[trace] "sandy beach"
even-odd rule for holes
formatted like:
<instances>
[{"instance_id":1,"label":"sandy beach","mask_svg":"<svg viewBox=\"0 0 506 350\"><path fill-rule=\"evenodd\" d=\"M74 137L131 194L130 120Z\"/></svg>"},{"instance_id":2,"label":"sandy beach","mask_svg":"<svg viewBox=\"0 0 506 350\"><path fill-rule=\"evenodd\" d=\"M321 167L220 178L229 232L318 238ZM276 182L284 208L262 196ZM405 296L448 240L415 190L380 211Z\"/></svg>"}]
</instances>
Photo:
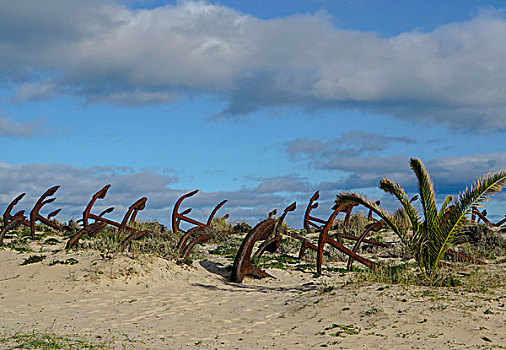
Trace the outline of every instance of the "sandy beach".
<instances>
[{"instance_id":1,"label":"sandy beach","mask_svg":"<svg viewBox=\"0 0 506 350\"><path fill-rule=\"evenodd\" d=\"M121 349L183 349L187 348L232 349L309 349L325 347L340 349L491 349L506 347L506 295L503 282L493 288L482 287L474 291L464 287L440 288L359 282L354 273L326 272L316 279L311 271L302 269L267 269L275 277L260 280L248 278L241 284L228 282L230 261L220 256L204 257L186 265L143 254L133 258L129 253L107 258L95 251L64 252L59 245L48 247L39 242L31 242L32 249L47 257L40 262L22 266L23 261L34 253L21 253L7 249L0 250L0 321L3 340L0 347L11 348L17 343L10 335L32 331L49 332L70 338L75 337L106 348ZM504 263L485 266L484 271L495 271L496 275L504 277ZM76 264L60 264L68 259L76 259ZM344 263L336 262L333 266L344 267Z\"/></svg>"}]
</instances>

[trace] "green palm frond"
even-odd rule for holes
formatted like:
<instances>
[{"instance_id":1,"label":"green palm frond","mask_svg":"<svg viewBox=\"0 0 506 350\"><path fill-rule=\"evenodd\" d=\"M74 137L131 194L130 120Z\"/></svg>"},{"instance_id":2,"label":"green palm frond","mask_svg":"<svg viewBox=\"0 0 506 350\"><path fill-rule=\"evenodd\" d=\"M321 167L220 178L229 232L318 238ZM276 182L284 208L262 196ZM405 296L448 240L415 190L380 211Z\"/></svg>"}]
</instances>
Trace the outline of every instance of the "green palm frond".
<instances>
[{"instance_id":1,"label":"green palm frond","mask_svg":"<svg viewBox=\"0 0 506 350\"><path fill-rule=\"evenodd\" d=\"M506 185L506 170L502 170L496 173L486 175L476 181L471 187L462 192L456 200L451 195L446 197L438 213L436 205L434 188L433 183L422 162L416 158L410 159L410 165L418 180L419 197L423 210L423 221L415 208L409 201L405 192L400 185L386 178L382 179L379 186L385 192L393 195L397 198L408 217L411 225L411 234L403 227L396 224L392 217L387 214L384 210L368 199L355 193L347 192L340 193L337 197L336 204L348 204L353 203L362 205L371 210L383 219L384 223L392 229L411 252L423 274L431 281L436 277L440 261L451 246L456 235L461 229L466 220L466 215L481 203L489 199L491 195L502 190Z\"/></svg>"},{"instance_id":2,"label":"green palm frond","mask_svg":"<svg viewBox=\"0 0 506 350\"><path fill-rule=\"evenodd\" d=\"M358 204L363 206L371 210L379 216L394 232L401 240L407 247L409 243L409 238L406 233L406 231L395 223L385 210L374 203L367 198L358 194L350 192L342 192L337 195L336 205L349 204Z\"/></svg>"},{"instance_id":3,"label":"green palm frond","mask_svg":"<svg viewBox=\"0 0 506 350\"><path fill-rule=\"evenodd\" d=\"M506 184L506 172L505 170L496 173L485 175L481 178L476 180L469 190L467 187L464 192L460 194L454 206L449 209L441 222L442 230L441 236L437 237L438 253L434 263L438 263L449 248L456 234L459 230L466 220L466 215L470 213L473 207L488 200L492 194L501 191Z\"/></svg>"},{"instance_id":4,"label":"green palm frond","mask_svg":"<svg viewBox=\"0 0 506 350\"><path fill-rule=\"evenodd\" d=\"M440 219L445 215L449 205L453 199L454 198L452 195L448 195L441 206L438 216L438 220L442 220Z\"/></svg>"},{"instance_id":5,"label":"green palm frond","mask_svg":"<svg viewBox=\"0 0 506 350\"><path fill-rule=\"evenodd\" d=\"M435 193L433 183L423 164L420 159L416 158L411 158L410 165L416 176L418 180L418 186L420 198L422 205L424 213L425 223L428 235L430 235L434 229L438 230L437 223L437 210L435 198Z\"/></svg>"},{"instance_id":6,"label":"green palm frond","mask_svg":"<svg viewBox=\"0 0 506 350\"><path fill-rule=\"evenodd\" d=\"M379 187L380 189L395 196L399 201L404 209L409 219L412 226L413 233L418 232L420 227L420 219L419 215L416 210L409 201L409 200L405 192L401 186L387 178L383 178L380 182Z\"/></svg>"}]
</instances>

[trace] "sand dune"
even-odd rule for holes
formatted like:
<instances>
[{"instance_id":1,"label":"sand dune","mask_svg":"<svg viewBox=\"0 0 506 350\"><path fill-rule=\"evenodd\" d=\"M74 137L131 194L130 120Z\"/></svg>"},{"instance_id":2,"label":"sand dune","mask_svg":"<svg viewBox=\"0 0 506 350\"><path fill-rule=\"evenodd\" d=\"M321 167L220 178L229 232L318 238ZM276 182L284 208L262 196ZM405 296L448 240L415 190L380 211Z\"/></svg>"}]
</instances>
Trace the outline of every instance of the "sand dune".
<instances>
[{"instance_id":1,"label":"sand dune","mask_svg":"<svg viewBox=\"0 0 506 350\"><path fill-rule=\"evenodd\" d=\"M367 283L347 283L353 275L329 272L317 279L308 271L268 269L275 278L259 280L247 278L242 285L228 282L227 260L220 257L210 260L195 260L190 267L147 255L141 255L133 259L127 254L108 259L93 251L73 253L44 251L46 258L37 264L21 265L28 254L3 249L0 253L0 322L3 333L32 330L48 330L70 336L77 336L103 343L112 348L161 349L207 348L212 349L308 349L324 347L350 349L425 349L506 348L505 286L482 292L470 292L460 288L435 288ZM79 260L75 265L49 265L56 260L64 261L69 258ZM492 267L504 271L504 264Z\"/></svg>"}]
</instances>

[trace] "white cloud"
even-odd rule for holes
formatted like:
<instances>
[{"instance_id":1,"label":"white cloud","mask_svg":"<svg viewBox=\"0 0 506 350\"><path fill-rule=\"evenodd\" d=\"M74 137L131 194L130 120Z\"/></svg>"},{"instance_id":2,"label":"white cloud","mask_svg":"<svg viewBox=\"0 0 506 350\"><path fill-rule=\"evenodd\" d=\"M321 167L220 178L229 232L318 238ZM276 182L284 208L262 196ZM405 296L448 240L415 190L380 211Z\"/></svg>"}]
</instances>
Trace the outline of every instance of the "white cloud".
<instances>
[{"instance_id":1,"label":"white cloud","mask_svg":"<svg viewBox=\"0 0 506 350\"><path fill-rule=\"evenodd\" d=\"M372 133L353 131L345 133L338 138L330 140L298 139L285 143L285 149L289 158L295 162L301 162L311 167L340 173L342 174L334 185L338 188L347 190L372 188L377 186L383 177L392 179L411 192L416 191L416 180L409 166L409 155L397 153L386 156L383 151L393 144L407 144L416 143L413 139L405 137L395 137ZM441 157L427 160L423 160L429 173L434 180L438 192L442 194L457 194L471 184L476 179L484 174L506 169L506 152L492 152L463 156Z\"/></svg>"},{"instance_id":2,"label":"white cloud","mask_svg":"<svg viewBox=\"0 0 506 350\"><path fill-rule=\"evenodd\" d=\"M39 119L22 122L18 122L13 120L9 117L0 117L0 138L5 137L22 137L26 138L35 136L39 135L43 135L47 134L48 130L44 125L43 120Z\"/></svg>"},{"instance_id":3,"label":"white cloud","mask_svg":"<svg viewBox=\"0 0 506 350\"><path fill-rule=\"evenodd\" d=\"M481 15L470 21L442 26L431 32L409 32L385 38L372 33L342 30L333 26L328 15L319 13L264 20L236 12L232 9L203 2L186 1L153 9L135 10L110 2L68 0L27 2L2 0L0 16L0 48L3 54L0 70L4 81L19 85L18 100L48 98L58 94L76 94L88 100L124 104L172 103L179 95L209 93L223 97L229 104L221 115L246 113L265 107L290 105L308 108L353 108L388 114L398 118L442 124L452 127L506 130L506 87L503 80L506 75L506 46L502 45L506 32L506 20L496 12Z\"/></svg>"}]
</instances>

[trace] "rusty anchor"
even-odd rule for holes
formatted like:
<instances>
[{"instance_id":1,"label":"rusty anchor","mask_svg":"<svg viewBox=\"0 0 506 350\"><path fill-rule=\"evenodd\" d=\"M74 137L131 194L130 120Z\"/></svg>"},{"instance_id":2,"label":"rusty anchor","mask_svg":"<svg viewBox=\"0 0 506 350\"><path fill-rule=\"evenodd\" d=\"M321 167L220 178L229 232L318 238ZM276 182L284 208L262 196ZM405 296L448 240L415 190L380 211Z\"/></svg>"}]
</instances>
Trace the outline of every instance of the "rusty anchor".
<instances>
[{"instance_id":1,"label":"rusty anchor","mask_svg":"<svg viewBox=\"0 0 506 350\"><path fill-rule=\"evenodd\" d=\"M353 253L357 254L359 248L362 242L364 242L366 236L372 231L377 232L382 229L382 222L380 221L376 221L376 222L366 225L365 228L364 232L360 235L354 246L352 250ZM352 267L354 260L354 258L350 255L348 260L347 267L348 271L352 271ZM379 201L375 203L379 205ZM377 242L375 243L379 243L381 242Z\"/></svg>"},{"instance_id":2,"label":"rusty anchor","mask_svg":"<svg viewBox=\"0 0 506 350\"><path fill-rule=\"evenodd\" d=\"M3 226L0 232L0 246L3 245L3 240L5 236L8 231L17 229L19 226L24 225L30 228L30 224L25 215L24 216L25 211L21 210L16 213L12 216L11 212L14 207L25 195L25 193L22 193L15 198L7 207L3 215Z\"/></svg>"},{"instance_id":3,"label":"rusty anchor","mask_svg":"<svg viewBox=\"0 0 506 350\"><path fill-rule=\"evenodd\" d=\"M13 215L12 216L11 212L14 207L25 195L25 193L22 193L16 197L7 207L3 215L3 218L4 226L11 222L16 216L19 220L20 215L23 216L24 214L24 210L22 210ZM30 225L29 221L25 219L19 224L22 224L29 227Z\"/></svg>"},{"instance_id":4,"label":"rusty anchor","mask_svg":"<svg viewBox=\"0 0 506 350\"><path fill-rule=\"evenodd\" d=\"M59 231L63 230L61 226L51 221L51 218L57 215L62 209L58 209L48 214L47 218L42 216L39 212L41 208L45 205L50 203L56 200L56 198L52 198L46 199L48 197L52 196L56 193L60 186L53 186L44 192L35 204L30 213L30 227L32 239L36 238L35 237L36 225L36 221L39 221Z\"/></svg>"},{"instance_id":5,"label":"rusty anchor","mask_svg":"<svg viewBox=\"0 0 506 350\"><path fill-rule=\"evenodd\" d=\"M346 213L343 227L348 229L352 210L357 205L345 205L335 206L331 209L334 210L327 221L310 215L311 211L318 207L319 191L317 191L311 198L307 207L304 218L304 226L307 231L312 227L316 228L320 232L319 235L317 250L317 273L321 275L321 269L324 252L324 245L327 243L349 256L348 267L350 270L354 259L371 268L374 267L374 262L359 255L357 252L360 246L363 242L379 246L386 247L390 246L390 244L368 239L365 237L372 231L376 231L381 229L381 222L376 221L370 212L368 216L371 220L376 222L370 224L365 227L365 231L358 237L344 232L338 232L334 239L329 236L329 233L334 221L339 213ZM343 239L353 240L356 241L354 248L350 249L344 245ZM303 246L299 255L303 255L305 250Z\"/></svg>"},{"instance_id":6,"label":"rusty anchor","mask_svg":"<svg viewBox=\"0 0 506 350\"><path fill-rule=\"evenodd\" d=\"M312 227L321 232L325 227L328 222L322 219L312 216L311 213L312 210L318 207L318 203L316 202L319 198L319 191L316 191L309 201L304 217L304 227L308 233L311 227ZM338 232L336 238L339 243L343 244L342 239L346 239L358 241L361 238L354 235L351 235L344 232ZM357 205L350 206L348 205L343 207L340 211L346 214L345 220L345 224L343 226L347 227L349 224L352 209ZM306 248L310 248L314 250L318 251L317 245L304 243L301 247L301 250L298 257L302 258L305 254ZM372 240L367 239L363 237L361 242L377 245L384 247L390 246L389 244ZM324 252L323 255L329 255L329 252ZM319 226L317 223L324 224Z\"/></svg>"},{"instance_id":7,"label":"rusty anchor","mask_svg":"<svg viewBox=\"0 0 506 350\"><path fill-rule=\"evenodd\" d=\"M346 212L349 206L345 205L335 205L332 209L333 211L320 233L318 241L317 262L317 274L321 275L324 245L328 243L335 248L370 268L373 268L375 264L371 260L364 258L351 250L345 246L340 238L344 236L338 234L337 238L340 242L330 238L329 233L333 223L338 214L342 211ZM354 238L358 239L355 235Z\"/></svg>"},{"instance_id":8,"label":"rusty anchor","mask_svg":"<svg viewBox=\"0 0 506 350\"><path fill-rule=\"evenodd\" d=\"M11 214L12 210L25 195L25 193L18 195L7 207L3 215L4 226L0 232L0 242L2 242L5 235L9 230L15 229L21 225L29 227L31 232L31 238L34 239L36 230L37 229L36 222L39 221L61 232L63 227L50 220L54 217L62 210L58 209L48 214L47 217L42 216L39 212L43 206L54 201L57 198L52 198L46 199L46 198L54 195L59 188L59 186L53 186L44 192L36 202L29 215L29 221L24 214L24 210L19 211L13 215Z\"/></svg>"},{"instance_id":9,"label":"rusty anchor","mask_svg":"<svg viewBox=\"0 0 506 350\"><path fill-rule=\"evenodd\" d=\"M116 223L104 218L102 216L113 211L115 207L110 207L102 211L98 216L90 212L97 199L104 199L111 185L109 184L104 186L104 187L93 195L90 201L83 212L83 218L77 222L83 222L83 228L70 238L66 245L66 249L69 249L74 246L78 242L80 238L87 234L91 237L95 236L103 230L109 224L115 225ZM89 225L89 219L93 219L95 222Z\"/></svg>"},{"instance_id":10,"label":"rusty anchor","mask_svg":"<svg viewBox=\"0 0 506 350\"><path fill-rule=\"evenodd\" d=\"M83 228L67 242L66 249L69 249L77 243L81 237L87 234L92 237L100 232L108 225L110 225L118 228L117 235L118 239L124 232L129 234L118 246L115 252L120 252L130 245L133 240L141 238L152 233L151 231L145 230L139 230L127 225L134 223L137 213L145 208L147 198L143 197L132 204L128 209L120 223L103 217L104 215L113 211L115 207L110 207L104 210L98 215L92 213L91 211L95 203L99 199L104 199L111 185L109 184L94 194L83 212ZM93 219L94 223L90 224L88 220Z\"/></svg>"},{"instance_id":11,"label":"rusty anchor","mask_svg":"<svg viewBox=\"0 0 506 350\"><path fill-rule=\"evenodd\" d=\"M386 247L390 245L385 243L364 239L371 232L377 232L381 230L383 226L382 220L378 221L372 217L372 211L370 208L368 216L368 221L374 221L374 222L365 226L364 231L359 237L352 250L356 254L362 242L364 242L381 246ZM347 267L348 271L352 271L352 266L354 260L352 256L349 256ZM411 203L418 199L418 195L416 195L410 199L408 203ZM376 207L382 203L379 200L375 202Z\"/></svg>"},{"instance_id":12,"label":"rusty anchor","mask_svg":"<svg viewBox=\"0 0 506 350\"><path fill-rule=\"evenodd\" d=\"M192 211L191 207L179 213L179 208L184 200L197 194L199 190L195 190L181 196L175 203L172 214L172 229L175 234L180 231L184 233L183 234L178 243L177 248L181 258L186 257L197 244L204 243L210 240L216 233L211 231L211 224L214 217L217 212L228 200L223 200L214 207L205 223L199 221L186 216ZM196 225L185 232L179 228L181 221L184 221ZM228 213L223 218L228 218Z\"/></svg>"},{"instance_id":13,"label":"rusty anchor","mask_svg":"<svg viewBox=\"0 0 506 350\"><path fill-rule=\"evenodd\" d=\"M259 223L247 234L242 243L235 258L230 279L233 282L241 283L246 275L251 275L257 278L272 277L271 275L251 263L251 256L255 243L260 240L265 240L258 249L254 256L258 258L264 251L275 252L279 247L281 240L281 236L280 232L282 224L288 212L294 211L296 207L296 203L294 202L284 210L283 214L277 219L273 218L269 218Z\"/></svg>"},{"instance_id":14,"label":"rusty anchor","mask_svg":"<svg viewBox=\"0 0 506 350\"><path fill-rule=\"evenodd\" d=\"M30 223L26 220L26 216L24 214L24 210L19 211L12 216L11 212L13 208L25 195L25 193L22 193L13 200L8 206L5 211L3 215L3 222L4 224L0 233L0 246L2 246L5 235L8 231L13 230L17 228L21 225L30 226Z\"/></svg>"},{"instance_id":15,"label":"rusty anchor","mask_svg":"<svg viewBox=\"0 0 506 350\"><path fill-rule=\"evenodd\" d=\"M476 218L476 223L480 223L480 219L485 224L491 226L500 227L504 224L506 223L506 216L505 214L505 218L494 224L486 217L488 214L487 210L485 208L484 210L480 212L475 206L472 211L472 215L471 220L475 221Z\"/></svg>"},{"instance_id":16,"label":"rusty anchor","mask_svg":"<svg viewBox=\"0 0 506 350\"><path fill-rule=\"evenodd\" d=\"M24 215L24 210L21 210L11 217L10 221L4 225L0 231L0 246L4 245L3 241L6 233L11 230L13 230L17 228L21 225L26 221L26 217Z\"/></svg>"}]
</instances>

